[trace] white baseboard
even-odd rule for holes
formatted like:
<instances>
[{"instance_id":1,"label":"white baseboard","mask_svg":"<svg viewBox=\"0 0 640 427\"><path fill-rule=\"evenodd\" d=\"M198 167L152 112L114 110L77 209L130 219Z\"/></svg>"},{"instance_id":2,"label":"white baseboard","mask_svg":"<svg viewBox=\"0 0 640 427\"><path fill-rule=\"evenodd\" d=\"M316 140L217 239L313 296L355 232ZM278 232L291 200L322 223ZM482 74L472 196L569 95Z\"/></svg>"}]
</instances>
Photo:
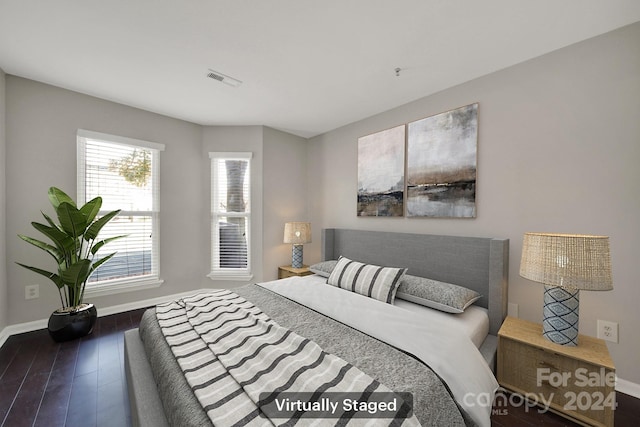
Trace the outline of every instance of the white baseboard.
<instances>
[{"instance_id":1,"label":"white baseboard","mask_svg":"<svg viewBox=\"0 0 640 427\"><path fill-rule=\"evenodd\" d=\"M101 317L152 306L177 299L183 297L193 295L199 293L206 293L212 289L200 289L177 294L170 295L122 304L103 308L98 307L98 317ZM12 325L6 327L0 331L0 346L2 346L10 336L27 332L30 332L46 328L48 324L48 318L39 320Z\"/></svg>"},{"instance_id":2,"label":"white baseboard","mask_svg":"<svg viewBox=\"0 0 640 427\"><path fill-rule=\"evenodd\" d=\"M177 294L170 295L107 307L98 309L98 316L101 317L152 306L177 299L183 297L199 293L206 293L212 289L200 289ZM0 333L0 346L2 346L10 336L22 333L43 329L47 327L48 319L43 319L30 322L7 326ZM617 377L615 390L628 395L640 399L640 385Z\"/></svg>"},{"instance_id":3,"label":"white baseboard","mask_svg":"<svg viewBox=\"0 0 640 427\"><path fill-rule=\"evenodd\" d=\"M0 345L1 347L10 336L33 331L46 328L48 323L48 319L38 320L14 325L10 325L4 328L0 334Z\"/></svg>"},{"instance_id":4,"label":"white baseboard","mask_svg":"<svg viewBox=\"0 0 640 427\"><path fill-rule=\"evenodd\" d=\"M0 347L4 344L9 337L10 336L7 332L7 328L3 328L0 332Z\"/></svg>"},{"instance_id":5,"label":"white baseboard","mask_svg":"<svg viewBox=\"0 0 640 427\"><path fill-rule=\"evenodd\" d=\"M98 308L98 315L99 317L111 315L142 308L149 307L174 300L180 298L200 293L210 292L213 289L199 289L176 294L168 295L144 300L132 302L104 308Z\"/></svg>"},{"instance_id":6,"label":"white baseboard","mask_svg":"<svg viewBox=\"0 0 640 427\"><path fill-rule=\"evenodd\" d=\"M616 391L629 395L636 398L640 399L640 385L617 377L616 382L616 388L615 386Z\"/></svg>"}]
</instances>

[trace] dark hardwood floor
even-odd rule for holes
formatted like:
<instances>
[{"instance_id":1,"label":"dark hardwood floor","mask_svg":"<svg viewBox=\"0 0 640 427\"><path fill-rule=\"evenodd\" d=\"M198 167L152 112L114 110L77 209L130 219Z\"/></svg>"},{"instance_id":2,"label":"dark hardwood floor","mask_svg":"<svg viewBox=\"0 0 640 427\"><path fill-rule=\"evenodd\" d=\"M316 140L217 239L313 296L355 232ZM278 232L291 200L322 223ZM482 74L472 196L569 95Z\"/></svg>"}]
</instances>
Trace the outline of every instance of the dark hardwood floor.
<instances>
[{"instance_id":1,"label":"dark hardwood floor","mask_svg":"<svg viewBox=\"0 0 640 427\"><path fill-rule=\"evenodd\" d=\"M124 331L138 326L143 309L99 318L92 334L82 339L59 344L52 341L46 330L31 332L10 337L0 350L0 425L4 427L41 426L54 427L58 426L83 427L101 426L116 427L129 427L131 423L124 368ZM540 414L535 410L522 405L495 408L492 425L501 427L516 426L573 426L576 425L552 413ZM617 392L618 406L615 415L615 427L640 426L640 400Z\"/></svg>"},{"instance_id":2,"label":"dark hardwood floor","mask_svg":"<svg viewBox=\"0 0 640 427\"><path fill-rule=\"evenodd\" d=\"M137 310L99 318L92 334L82 339L63 343L54 343L45 329L10 337L0 350L0 425L8 427L35 426L53 427L58 426L131 426L124 368L124 338L123 331L136 327L144 310Z\"/></svg>"},{"instance_id":3,"label":"dark hardwood floor","mask_svg":"<svg viewBox=\"0 0 640 427\"><path fill-rule=\"evenodd\" d=\"M521 427L538 426L559 427L564 426L571 427L579 425L551 412L540 414L537 407L528 407L524 405L517 404L498 408L494 406L493 414L491 418L492 426L501 427ZM640 399L635 398L616 391L617 407L614 417L614 423L616 427L633 427L640 426ZM518 398L513 400L518 403Z\"/></svg>"}]
</instances>

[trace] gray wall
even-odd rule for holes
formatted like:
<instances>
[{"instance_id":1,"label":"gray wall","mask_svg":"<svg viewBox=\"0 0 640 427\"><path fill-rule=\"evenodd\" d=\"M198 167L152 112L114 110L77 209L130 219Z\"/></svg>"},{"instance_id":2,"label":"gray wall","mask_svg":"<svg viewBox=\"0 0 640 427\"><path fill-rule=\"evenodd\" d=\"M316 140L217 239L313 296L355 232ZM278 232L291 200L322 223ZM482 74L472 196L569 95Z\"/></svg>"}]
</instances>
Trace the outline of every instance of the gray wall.
<instances>
[{"instance_id":1,"label":"gray wall","mask_svg":"<svg viewBox=\"0 0 640 427\"><path fill-rule=\"evenodd\" d=\"M166 281L161 288L93 298L98 308L199 288L205 269L194 254L202 250L202 233L199 225L204 187L201 174L201 146L202 130L200 126L14 76L6 75L6 118L7 122L6 151L7 164L6 171L6 230L8 298L8 323L13 324L47 318L60 302L55 285L45 279L16 265L13 261L21 261L33 265L48 265L51 261L49 257L17 238L18 233L33 235L38 234L30 225L30 221L41 220L40 209L51 213L47 196L48 186L57 186L72 194L76 194L76 133L79 128L166 144L166 149L161 155L161 242L160 246L161 276ZM26 301L24 297L24 285L40 283L40 298Z\"/></svg>"},{"instance_id":2,"label":"gray wall","mask_svg":"<svg viewBox=\"0 0 640 427\"><path fill-rule=\"evenodd\" d=\"M325 226L440 234L502 237L511 239L509 302L518 304L520 317L541 322L543 286L518 277L523 232L542 231L609 235L611 239L614 282L614 290L609 292L581 292L580 333L596 336L596 319L619 321L619 344L608 344L620 378L640 384L640 333L637 303L640 299L638 252L640 199L637 186L640 181L640 27L639 23L472 81L311 139L308 152L309 172L308 182L313 184L313 197L309 197L311 218L315 231ZM357 137L435 114L479 101L477 219L360 218L356 217L357 163ZM319 244L318 240L307 248L307 257L319 261Z\"/></svg>"},{"instance_id":3,"label":"gray wall","mask_svg":"<svg viewBox=\"0 0 640 427\"><path fill-rule=\"evenodd\" d=\"M0 68L0 331L7 325L8 319L8 303L6 265L6 222L5 203L6 197L5 193L6 189L6 175L5 170L6 160L6 145L5 132L6 128L5 111L5 73Z\"/></svg>"},{"instance_id":4,"label":"gray wall","mask_svg":"<svg viewBox=\"0 0 640 427\"><path fill-rule=\"evenodd\" d=\"M91 298L98 307L106 307L209 287L231 287L244 284L240 282L213 281L206 277L210 270L210 161L207 153L214 151L252 151L252 236L253 282L277 278L277 266L290 263L290 253L282 242L282 231L286 220L306 220L306 140L295 136L261 126L201 126L10 75L1 86L3 91L6 86L7 128L6 209L0 209L0 220L7 214L6 240L8 266L6 274L0 271L0 304L8 303L8 310L1 310L0 326L44 319L57 307L59 299L56 288L45 279L16 265L14 260L33 265L48 265L49 257L15 237L18 233L37 235L30 225L32 220L40 220L38 211L50 209L47 194L48 187L55 185L73 195L76 191L76 133L78 128L162 143L167 147L161 155L161 201L160 276L166 282L159 288ZM24 285L40 283L40 299L24 300ZM263 210L263 193L268 201L268 214ZM5 289L5 281L11 285Z\"/></svg>"},{"instance_id":5,"label":"gray wall","mask_svg":"<svg viewBox=\"0 0 640 427\"><path fill-rule=\"evenodd\" d=\"M306 155L307 149L307 140L284 132L264 127L264 218L265 226L263 231L264 239L264 251L262 255L264 262L264 280L277 280L277 266L291 265L291 245L283 243L285 221L308 221L307 200L310 194L308 190L306 177L307 165ZM318 234L314 236L317 241L320 237ZM308 256L304 261L308 264Z\"/></svg>"}]
</instances>

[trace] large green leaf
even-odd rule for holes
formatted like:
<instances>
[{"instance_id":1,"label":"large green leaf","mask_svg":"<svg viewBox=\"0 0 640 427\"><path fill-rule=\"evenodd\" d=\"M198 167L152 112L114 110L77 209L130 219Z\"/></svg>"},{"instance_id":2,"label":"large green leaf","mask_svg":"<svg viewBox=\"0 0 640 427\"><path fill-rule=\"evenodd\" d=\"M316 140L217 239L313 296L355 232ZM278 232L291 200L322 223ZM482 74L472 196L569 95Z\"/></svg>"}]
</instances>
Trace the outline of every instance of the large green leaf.
<instances>
[{"instance_id":1,"label":"large green leaf","mask_svg":"<svg viewBox=\"0 0 640 427\"><path fill-rule=\"evenodd\" d=\"M80 212L82 212L85 216L86 223L88 224L92 223L95 218L99 212L102 205L102 197L96 197L88 202L80 208Z\"/></svg>"},{"instance_id":2,"label":"large green leaf","mask_svg":"<svg viewBox=\"0 0 640 427\"><path fill-rule=\"evenodd\" d=\"M16 263L19 265L30 270L42 275L53 281L60 290L65 284L57 274L46 271L45 270L34 267L28 266L20 263Z\"/></svg>"},{"instance_id":3,"label":"large green leaf","mask_svg":"<svg viewBox=\"0 0 640 427\"><path fill-rule=\"evenodd\" d=\"M51 255L59 264L64 257L64 256L59 249L49 244L33 238L24 235L18 234L18 237L27 242L45 251Z\"/></svg>"},{"instance_id":4,"label":"large green leaf","mask_svg":"<svg viewBox=\"0 0 640 427\"><path fill-rule=\"evenodd\" d=\"M43 216L50 225L50 226L55 228L60 229L60 226L53 221L48 215L41 211L41 212Z\"/></svg>"},{"instance_id":5,"label":"large green leaf","mask_svg":"<svg viewBox=\"0 0 640 427\"><path fill-rule=\"evenodd\" d=\"M98 235L101 229L114 217L119 214L120 210L116 210L108 213L103 216L93 223L89 227L84 234L85 240L95 239Z\"/></svg>"},{"instance_id":6,"label":"large green leaf","mask_svg":"<svg viewBox=\"0 0 640 427\"><path fill-rule=\"evenodd\" d=\"M60 271L60 276L63 282L68 286L78 290L83 283L87 280L91 271L91 260L87 259L83 259L74 263L69 266L64 270Z\"/></svg>"},{"instance_id":7,"label":"large green leaf","mask_svg":"<svg viewBox=\"0 0 640 427\"><path fill-rule=\"evenodd\" d=\"M112 241L129 236L127 235L119 235L121 236L117 236L105 239L95 243L91 250L91 254L94 255L106 244Z\"/></svg>"},{"instance_id":8,"label":"large green leaf","mask_svg":"<svg viewBox=\"0 0 640 427\"><path fill-rule=\"evenodd\" d=\"M55 209L61 226L64 231L74 238L76 238L83 235L88 225L85 215L73 205L67 202L63 202Z\"/></svg>"},{"instance_id":9,"label":"large green leaf","mask_svg":"<svg viewBox=\"0 0 640 427\"><path fill-rule=\"evenodd\" d=\"M32 226L52 240L52 241L60 251L65 252L73 249L75 243L73 238L68 235L63 231L57 228L44 225L36 222L32 222Z\"/></svg>"},{"instance_id":10,"label":"large green leaf","mask_svg":"<svg viewBox=\"0 0 640 427\"><path fill-rule=\"evenodd\" d=\"M96 270L102 265L112 258L112 257L117 254L114 252L104 257L92 264L90 275L94 271Z\"/></svg>"},{"instance_id":11,"label":"large green leaf","mask_svg":"<svg viewBox=\"0 0 640 427\"><path fill-rule=\"evenodd\" d=\"M51 187L48 191L48 196L51 203L56 210L60 204L65 202L70 204L75 207L76 205L75 201L63 191L55 187Z\"/></svg>"}]
</instances>

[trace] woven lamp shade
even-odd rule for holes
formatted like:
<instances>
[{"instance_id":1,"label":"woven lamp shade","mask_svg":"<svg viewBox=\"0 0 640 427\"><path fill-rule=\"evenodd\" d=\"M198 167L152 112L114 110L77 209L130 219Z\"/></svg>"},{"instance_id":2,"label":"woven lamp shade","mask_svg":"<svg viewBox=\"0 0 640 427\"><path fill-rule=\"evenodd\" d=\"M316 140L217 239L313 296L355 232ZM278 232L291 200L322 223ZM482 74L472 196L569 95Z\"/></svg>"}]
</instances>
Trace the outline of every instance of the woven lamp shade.
<instances>
[{"instance_id":1,"label":"woven lamp shade","mask_svg":"<svg viewBox=\"0 0 640 427\"><path fill-rule=\"evenodd\" d=\"M304 222L285 222L284 237L284 243L288 243L298 245L312 242L311 241L311 227L310 223Z\"/></svg>"},{"instance_id":2,"label":"woven lamp shade","mask_svg":"<svg viewBox=\"0 0 640 427\"><path fill-rule=\"evenodd\" d=\"M525 233L524 237L520 270L520 276L547 285L560 287L571 290L579 290L602 291L613 289L610 255L609 238L605 236L541 233Z\"/></svg>"}]
</instances>

